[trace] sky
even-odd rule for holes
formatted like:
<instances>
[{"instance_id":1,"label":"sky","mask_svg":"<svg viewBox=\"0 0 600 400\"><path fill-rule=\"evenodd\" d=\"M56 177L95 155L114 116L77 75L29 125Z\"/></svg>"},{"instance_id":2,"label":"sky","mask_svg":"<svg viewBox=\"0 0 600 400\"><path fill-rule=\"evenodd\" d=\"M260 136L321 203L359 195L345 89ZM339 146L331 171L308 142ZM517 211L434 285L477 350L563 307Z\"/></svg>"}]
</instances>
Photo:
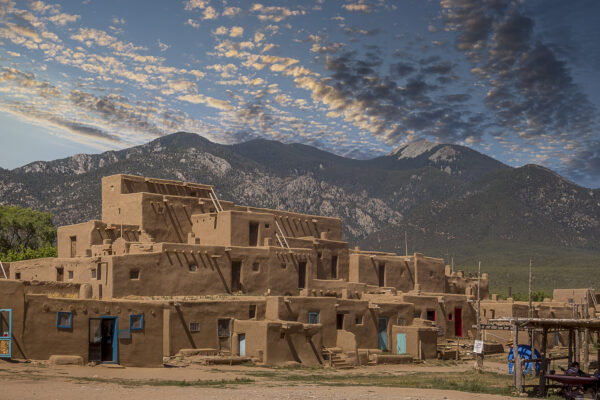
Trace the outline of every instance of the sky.
<instances>
[{"instance_id":1,"label":"sky","mask_svg":"<svg viewBox=\"0 0 600 400\"><path fill-rule=\"evenodd\" d=\"M196 132L217 143L235 143L259 137L290 143L301 142L353 158L373 158L418 139L465 145L515 167L530 163L543 165L586 187L600 188L600 134L598 112L600 105L600 2L593 0L514 0L315 0L293 1L174 0L72 0L59 2L18 0L0 0L0 167L12 169L30 162L131 147L177 131Z\"/></svg>"}]
</instances>

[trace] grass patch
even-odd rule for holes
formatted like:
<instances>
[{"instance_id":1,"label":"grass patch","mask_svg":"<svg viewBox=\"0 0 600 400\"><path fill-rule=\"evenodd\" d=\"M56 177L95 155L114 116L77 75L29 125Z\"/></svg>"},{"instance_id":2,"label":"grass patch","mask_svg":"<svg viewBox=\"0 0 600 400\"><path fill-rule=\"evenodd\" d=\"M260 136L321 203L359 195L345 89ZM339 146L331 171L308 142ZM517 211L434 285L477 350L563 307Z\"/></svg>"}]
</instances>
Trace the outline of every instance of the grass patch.
<instances>
[{"instance_id":1,"label":"grass patch","mask_svg":"<svg viewBox=\"0 0 600 400\"><path fill-rule=\"evenodd\" d=\"M511 375L488 372L481 372L468 371L452 373L410 373L402 375L378 374L346 374L342 375L324 374L279 374L273 378L295 383L331 386L364 386L387 387L399 387L429 389L449 390L476 393L480 393L509 396L513 395L513 379Z\"/></svg>"},{"instance_id":2,"label":"grass patch","mask_svg":"<svg viewBox=\"0 0 600 400\"><path fill-rule=\"evenodd\" d=\"M124 386L157 386L162 387L166 386L181 387L224 387L232 385L251 384L255 382L254 380L247 378L224 379L218 380L194 380L190 381L186 380L158 380L154 379L146 380L117 379L111 378L81 377L73 377L72 379L81 383L85 382L104 383L115 383Z\"/></svg>"}]
</instances>

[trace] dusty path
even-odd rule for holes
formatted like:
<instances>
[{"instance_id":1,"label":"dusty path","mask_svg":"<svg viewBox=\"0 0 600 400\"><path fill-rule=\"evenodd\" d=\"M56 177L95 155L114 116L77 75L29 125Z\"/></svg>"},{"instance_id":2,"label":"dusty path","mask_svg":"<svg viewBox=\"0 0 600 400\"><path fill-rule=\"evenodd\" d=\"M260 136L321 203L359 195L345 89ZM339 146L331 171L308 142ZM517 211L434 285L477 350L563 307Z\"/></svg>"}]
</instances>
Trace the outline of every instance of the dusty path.
<instances>
[{"instance_id":1,"label":"dusty path","mask_svg":"<svg viewBox=\"0 0 600 400\"><path fill-rule=\"evenodd\" d=\"M433 400L510 399L510 397L442 390L370 386L332 386L315 383L281 381L278 376L289 374L303 375L326 374L330 376L342 376L360 374L388 376L413 374L417 372L439 373L441 377L447 372L468 371L473 363L466 362L455 365L386 365L348 370L319 370L303 369L281 370L258 367L217 367L197 366L185 368L125 368L56 366L50 367L43 364L20 364L0 363L0 399L71 400L79 399L90 400L126 399L130 400L169 399L234 399L238 400L257 399L374 399ZM232 380L236 379L249 379L253 381L239 384L228 384L223 387L178 386L178 382ZM174 381L167 386L156 386L147 383L154 380ZM489 363L488 368L492 370L501 369L505 365Z\"/></svg>"}]
</instances>

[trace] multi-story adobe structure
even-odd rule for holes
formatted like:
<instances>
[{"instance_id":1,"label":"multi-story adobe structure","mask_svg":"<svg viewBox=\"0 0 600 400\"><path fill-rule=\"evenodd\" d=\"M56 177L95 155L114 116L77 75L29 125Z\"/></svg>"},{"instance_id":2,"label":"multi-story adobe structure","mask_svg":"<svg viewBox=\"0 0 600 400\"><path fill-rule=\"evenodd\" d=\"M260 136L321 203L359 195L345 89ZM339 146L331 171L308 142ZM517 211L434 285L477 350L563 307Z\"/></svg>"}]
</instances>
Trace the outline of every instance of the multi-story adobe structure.
<instances>
[{"instance_id":1,"label":"multi-story adobe structure","mask_svg":"<svg viewBox=\"0 0 600 400\"><path fill-rule=\"evenodd\" d=\"M217 199L213 186L116 174L102 179L102 219L58 228L58 257L5 264L9 279L0 281L0 307L12 310L12 356L44 360L54 355L72 355L83 361L116 362L126 365L160 365L164 359L189 348L207 354L229 354L251 357L266 365L294 361L309 365L321 364L331 351L344 353L354 362L361 362L368 353L389 352L423 359L435 357L438 339L474 336L476 280L454 271L441 260L417 253L410 255L352 249L342 239L341 219L243 206ZM479 292L482 299L489 298L487 274L481 275Z\"/></svg>"}]
</instances>

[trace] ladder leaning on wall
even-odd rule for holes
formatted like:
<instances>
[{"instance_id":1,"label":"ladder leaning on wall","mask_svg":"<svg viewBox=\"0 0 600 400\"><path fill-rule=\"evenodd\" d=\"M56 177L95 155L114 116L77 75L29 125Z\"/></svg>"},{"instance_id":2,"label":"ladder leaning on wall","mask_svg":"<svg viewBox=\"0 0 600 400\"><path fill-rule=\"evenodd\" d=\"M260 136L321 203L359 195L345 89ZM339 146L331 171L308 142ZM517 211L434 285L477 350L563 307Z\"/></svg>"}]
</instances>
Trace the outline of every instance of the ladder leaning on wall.
<instances>
[{"instance_id":1,"label":"ladder leaning on wall","mask_svg":"<svg viewBox=\"0 0 600 400\"><path fill-rule=\"evenodd\" d=\"M1 267L4 278L4 279L8 279L5 269L1 261L0 262L0 267Z\"/></svg>"}]
</instances>

